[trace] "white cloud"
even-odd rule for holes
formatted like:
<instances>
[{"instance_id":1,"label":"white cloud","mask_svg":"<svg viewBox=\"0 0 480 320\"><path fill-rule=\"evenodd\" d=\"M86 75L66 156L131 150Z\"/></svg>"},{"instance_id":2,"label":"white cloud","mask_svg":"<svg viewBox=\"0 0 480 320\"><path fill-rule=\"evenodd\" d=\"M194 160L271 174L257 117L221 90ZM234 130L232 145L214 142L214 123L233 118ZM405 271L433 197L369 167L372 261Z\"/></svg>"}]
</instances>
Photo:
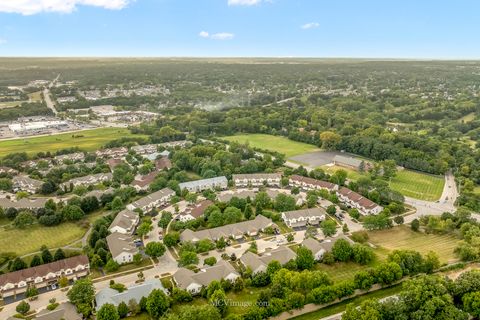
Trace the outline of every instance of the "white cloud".
<instances>
[{"instance_id":1,"label":"white cloud","mask_svg":"<svg viewBox=\"0 0 480 320\"><path fill-rule=\"evenodd\" d=\"M231 6L251 6L255 5L260 4L262 0L228 0L228 5Z\"/></svg>"},{"instance_id":2,"label":"white cloud","mask_svg":"<svg viewBox=\"0 0 480 320\"><path fill-rule=\"evenodd\" d=\"M6 44L7 42L7 40L2 38L0 38L0 45Z\"/></svg>"},{"instance_id":3,"label":"white cloud","mask_svg":"<svg viewBox=\"0 0 480 320\"><path fill-rule=\"evenodd\" d=\"M18 13L24 15L31 15L43 12L48 12L71 13L76 9L78 5L93 6L113 10L118 10L127 6L133 0L0 0L0 12L13 13Z\"/></svg>"},{"instance_id":4,"label":"white cloud","mask_svg":"<svg viewBox=\"0 0 480 320\"><path fill-rule=\"evenodd\" d=\"M218 40L230 40L234 38L234 34L233 33L229 33L223 32L222 33L218 33L214 34L211 35L211 39Z\"/></svg>"},{"instance_id":5,"label":"white cloud","mask_svg":"<svg viewBox=\"0 0 480 320\"><path fill-rule=\"evenodd\" d=\"M301 26L302 29L310 29L317 28L321 25L317 22L309 22L311 23L307 23Z\"/></svg>"},{"instance_id":6,"label":"white cloud","mask_svg":"<svg viewBox=\"0 0 480 320\"><path fill-rule=\"evenodd\" d=\"M209 34L209 33L205 31L201 31L199 34L199 36L203 38L207 38L215 40L229 40L233 39L235 35L232 33L223 32L219 33Z\"/></svg>"}]
</instances>

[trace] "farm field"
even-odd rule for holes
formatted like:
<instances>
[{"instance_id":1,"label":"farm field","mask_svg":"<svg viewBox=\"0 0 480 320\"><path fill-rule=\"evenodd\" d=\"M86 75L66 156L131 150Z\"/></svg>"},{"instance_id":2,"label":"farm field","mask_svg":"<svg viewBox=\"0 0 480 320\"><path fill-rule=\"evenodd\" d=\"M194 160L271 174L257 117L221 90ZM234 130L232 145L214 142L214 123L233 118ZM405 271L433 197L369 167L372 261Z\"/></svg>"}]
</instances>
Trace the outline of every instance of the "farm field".
<instances>
[{"instance_id":1,"label":"farm field","mask_svg":"<svg viewBox=\"0 0 480 320\"><path fill-rule=\"evenodd\" d=\"M420 232L415 232L406 226L399 226L392 229L375 231L368 232L369 238L369 242L383 249L390 251L398 249L407 249L417 251L423 254L433 251L439 255L440 261L441 263L452 262L457 260L454 250L459 240L450 235L443 235L427 234Z\"/></svg>"},{"instance_id":2,"label":"farm field","mask_svg":"<svg viewBox=\"0 0 480 320\"><path fill-rule=\"evenodd\" d=\"M422 200L433 201L438 200L442 193L445 182L443 176L436 176L417 172L409 170L400 170L394 178L391 179L390 186L392 189L401 193L406 196Z\"/></svg>"},{"instance_id":3,"label":"farm field","mask_svg":"<svg viewBox=\"0 0 480 320\"><path fill-rule=\"evenodd\" d=\"M228 141L233 141L241 143L246 143L248 142L251 147L263 149L271 151L275 151L284 154L287 158L305 153L319 150L319 148L309 144L293 141L285 137L280 136L276 136L264 134L245 134L243 135L237 135L224 137L222 138Z\"/></svg>"},{"instance_id":4,"label":"farm field","mask_svg":"<svg viewBox=\"0 0 480 320\"><path fill-rule=\"evenodd\" d=\"M57 226L50 227L46 227L38 224L24 229L13 228L0 230L0 252L15 252L18 256L38 251L43 244L52 249L58 247L64 246L80 238L85 234L86 230L73 223L64 223ZM12 239L16 243L12 246Z\"/></svg>"},{"instance_id":5,"label":"farm field","mask_svg":"<svg viewBox=\"0 0 480 320\"><path fill-rule=\"evenodd\" d=\"M53 152L61 149L73 147L78 147L83 150L88 151L93 151L110 141L116 139L123 137L129 137L133 136L138 137L146 137L142 135L133 135L128 129L118 128L100 128L90 130L80 131L72 133L67 133L37 137L0 141L0 157L4 156L10 153L19 152L26 152L29 154L34 154L43 151L49 151Z\"/></svg>"}]
</instances>

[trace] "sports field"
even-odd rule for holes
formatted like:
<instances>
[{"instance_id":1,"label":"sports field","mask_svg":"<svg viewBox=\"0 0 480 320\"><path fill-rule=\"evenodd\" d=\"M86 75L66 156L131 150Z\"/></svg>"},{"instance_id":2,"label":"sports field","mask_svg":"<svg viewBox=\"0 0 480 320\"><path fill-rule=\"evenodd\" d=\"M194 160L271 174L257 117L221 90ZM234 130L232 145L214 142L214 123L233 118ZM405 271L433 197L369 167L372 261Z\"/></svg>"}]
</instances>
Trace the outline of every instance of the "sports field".
<instances>
[{"instance_id":1,"label":"sports field","mask_svg":"<svg viewBox=\"0 0 480 320\"><path fill-rule=\"evenodd\" d=\"M442 193L445 181L444 182L444 177L431 175L408 170L402 170L397 172L397 175L391 180L390 185L392 189L401 193L406 196L418 199L431 201L435 201L439 199Z\"/></svg>"},{"instance_id":2,"label":"sports field","mask_svg":"<svg viewBox=\"0 0 480 320\"><path fill-rule=\"evenodd\" d=\"M251 147L273 151L285 154L286 157L290 157L301 154L318 150L320 149L316 146L300 142L293 141L285 137L280 136L276 136L264 134L245 134L243 135L237 135L225 137L222 138L228 141L233 141L241 143L248 143Z\"/></svg>"},{"instance_id":3,"label":"sports field","mask_svg":"<svg viewBox=\"0 0 480 320\"><path fill-rule=\"evenodd\" d=\"M86 230L72 223L63 223L59 225L51 227L46 227L38 224L24 229L20 229L11 227L10 229L0 229L0 252L14 252L18 255L22 255L38 251L41 246L45 245L50 248L54 248L67 245L72 242L81 238L85 234Z\"/></svg>"},{"instance_id":4,"label":"sports field","mask_svg":"<svg viewBox=\"0 0 480 320\"><path fill-rule=\"evenodd\" d=\"M4 156L10 153L19 152L26 152L29 154L34 154L43 151L49 151L53 152L65 148L78 147L82 150L87 151L92 151L96 150L103 145L112 140L124 137L129 137L133 136L138 137L147 137L143 135L133 135L128 129L122 128L100 128L90 130L80 131L72 133L67 133L37 137L0 141L0 157Z\"/></svg>"},{"instance_id":5,"label":"sports field","mask_svg":"<svg viewBox=\"0 0 480 320\"><path fill-rule=\"evenodd\" d=\"M442 263L451 262L457 260L454 250L459 240L453 236L449 235L443 235L427 234L420 232L415 232L406 226L399 226L392 229L368 232L369 236L369 242L388 251L392 251L398 249L405 249L417 251L423 254L433 251L437 253ZM378 254L380 251L375 250Z\"/></svg>"}]
</instances>

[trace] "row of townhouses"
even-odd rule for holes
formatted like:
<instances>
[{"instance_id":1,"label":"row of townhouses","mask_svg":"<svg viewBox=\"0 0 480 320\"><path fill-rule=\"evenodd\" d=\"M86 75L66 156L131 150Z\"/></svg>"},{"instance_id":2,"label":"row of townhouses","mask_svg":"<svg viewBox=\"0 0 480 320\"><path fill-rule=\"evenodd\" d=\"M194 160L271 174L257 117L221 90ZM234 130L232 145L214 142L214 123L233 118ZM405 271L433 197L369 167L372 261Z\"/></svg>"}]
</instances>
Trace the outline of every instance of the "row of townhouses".
<instances>
[{"instance_id":1,"label":"row of townhouses","mask_svg":"<svg viewBox=\"0 0 480 320\"><path fill-rule=\"evenodd\" d=\"M46 287L57 283L61 277L65 277L70 280L74 280L88 275L90 270L88 257L84 255L79 255L34 267L8 273L0 275L0 293L4 298L15 295L20 294L25 292L29 286L34 286L38 289Z\"/></svg>"},{"instance_id":2,"label":"row of townhouses","mask_svg":"<svg viewBox=\"0 0 480 320\"><path fill-rule=\"evenodd\" d=\"M59 186L63 189L70 187L72 184L74 187L82 185L83 186L94 185L103 182L112 180L114 174L110 173L97 173L99 174L95 174L76 178L72 179L61 184Z\"/></svg>"},{"instance_id":3,"label":"row of townhouses","mask_svg":"<svg viewBox=\"0 0 480 320\"><path fill-rule=\"evenodd\" d=\"M240 257L240 261L245 268L249 268L252 270L252 274L254 275L260 272L265 272L267 269L269 263L273 261L278 261L282 266L291 260L296 258L295 252L288 247L282 246L276 249L266 252L261 256L256 254L248 251Z\"/></svg>"},{"instance_id":4,"label":"row of townhouses","mask_svg":"<svg viewBox=\"0 0 480 320\"><path fill-rule=\"evenodd\" d=\"M180 183L179 186L180 190L187 190L190 192L195 193L210 189L210 190L221 189L227 189L228 185L228 181L225 176L217 177L186 182Z\"/></svg>"},{"instance_id":5,"label":"row of townhouses","mask_svg":"<svg viewBox=\"0 0 480 320\"><path fill-rule=\"evenodd\" d=\"M14 192L23 191L33 194L43 185L43 181L36 180L24 175L19 175L12 178L12 188Z\"/></svg>"},{"instance_id":6,"label":"row of townhouses","mask_svg":"<svg viewBox=\"0 0 480 320\"><path fill-rule=\"evenodd\" d=\"M14 208L18 210L29 209L34 211L44 207L48 199L46 198L29 199L25 198L15 201L5 198L0 198L0 207L6 209L10 208Z\"/></svg>"},{"instance_id":7,"label":"row of townhouses","mask_svg":"<svg viewBox=\"0 0 480 320\"><path fill-rule=\"evenodd\" d=\"M257 215L254 220L249 220L233 224L226 225L214 228L196 231L193 231L189 229L185 229L180 235L180 240L183 242L188 241L197 242L203 239L208 239L216 241L223 237L225 239L231 238L236 239L242 239L245 235L252 236L256 236L260 232L264 231L268 227L277 227L272 221L272 220L262 215Z\"/></svg>"},{"instance_id":8,"label":"row of townhouses","mask_svg":"<svg viewBox=\"0 0 480 320\"><path fill-rule=\"evenodd\" d=\"M152 210L153 208L160 207L169 203L173 196L175 196L175 192L169 188L164 188L159 190L144 197L127 205L127 209L132 210L139 209L145 212Z\"/></svg>"},{"instance_id":9,"label":"row of townhouses","mask_svg":"<svg viewBox=\"0 0 480 320\"><path fill-rule=\"evenodd\" d=\"M282 212L281 216L286 225L292 228L303 227L307 225L311 225L315 226L325 219L326 215L326 211L323 208L315 207L314 208L310 208L292 211Z\"/></svg>"},{"instance_id":10,"label":"row of townhouses","mask_svg":"<svg viewBox=\"0 0 480 320\"><path fill-rule=\"evenodd\" d=\"M236 174L232 175L232 179L236 187L258 187L263 186L280 187L281 183L282 175L281 173L256 173L254 174Z\"/></svg>"}]
</instances>

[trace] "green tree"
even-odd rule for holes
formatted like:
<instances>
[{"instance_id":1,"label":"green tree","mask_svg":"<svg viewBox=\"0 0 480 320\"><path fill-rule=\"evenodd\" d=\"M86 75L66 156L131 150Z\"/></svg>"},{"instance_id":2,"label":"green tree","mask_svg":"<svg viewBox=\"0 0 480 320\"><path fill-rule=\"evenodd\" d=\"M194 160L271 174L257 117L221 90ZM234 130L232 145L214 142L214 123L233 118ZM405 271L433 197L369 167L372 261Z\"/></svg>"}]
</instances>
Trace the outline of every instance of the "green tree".
<instances>
[{"instance_id":1,"label":"green tree","mask_svg":"<svg viewBox=\"0 0 480 320\"><path fill-rule=\"evenodd\" d=\"M336 260L343 262L346 262L350 260L352 256L353 252L352 246L350 244L347 240L343 239L338 239L334 244L332 248L332 253Z\"/></svg>"},{"instance_id":2,"label":"green tree","mask_svg":"<svg viewBox=\"0 0 480 320\"><path fill-rule=\"evenodd\" d=\"M55 252L53 257L54 261L58 261L66 258L65 254L61 248L58 248Z\"/></svg>"},{"instance_id":3,"label":"green tree","mask_svg":"<svg viewBox=\"0 0 480 320\"><path fill-rule=\"evenodd\" d=\"M30 263L30 267L33 267L38 266L42 264L43 264L43 263L39 255L34 255L34 256L31 261Z\"/></svg>"},{"instance_id":4,"label":"green tree","mask_svg":"<svg viewBox=\"0 0 480 320\"><path fill-rule=\"evenodd\" d=\"M180 234L177 232L169 232L169 233L165 235L163 239L163 244L164 242L165 246L170 247L168 248L175 246L180 240Z\"/></svg>"},{"instance_id":5,"label":"green tree","mask_svg":"<svg viewBox=\"0 0 480 320\"><path fill-rule=\"evenodd\" d=\"M170 299L163 291L158 289L154 289L149 295L146 302L146 309L148 313L151 317L155 319L159 319L167 311L170 306Z\"/></svg>"},{"instance_id":6,"label":"green tree","mask_svg":"<svg viewBox=\"0 0 480 320\"><path fill-rule=\"evenodd\" d=\"M199 260L198 257L196 253L191 251L182 251L180 254L180 258L179 262L180 266L186 266L192 264L198 264Z\"/></svg>"},{"instance_id":7,"label":"green tree","mask_svg":"<svg viewBox=\"0 0 480 320\"><path fill-rule=\"evenodd\" d=\"M466 311L475 318L480 318L480 291L476 291L478 292L472 292L467 294L462 297L463 306L465 311Z\"/></svg>"},{"instance_id":8,"label":"green tree","mask_svg":"<svg viewBox=\"0 0 480 320\"><path fill-rule=\"evenodd\" d=\"M296 199L291 196L281 193L280 193L276 196L274 204L275 211L276 210L280 212L290 211L295 209L295 200Z\"/></svg>"},{"instance_id":9,"label":"green tree","mask_svg":"<svg viewBox=\"0 0 480 320\"><path fill-rule=\"evenodd\" d=\"M326 149L327 150L336 150L336 149L338 145L341 141L341 136L338 134L334 132L330 131L324 131L320 133L320 139L322 148Z\"/></svg>"},{"instance_id":10,"label":"green tree","mask_svg":"<svg viewBox=\"0 0 480 320\"><path fill-rule=\"evenodd\" d=\"M299 247L297 250L297 254L296 261L297 267L301 270L311 269L313 266L315 262L314 257L312 253L308 248L304 247Z\"/></svg>"},{"instance_id":11,"label":"green tree","mask_svg":"<svg viewBox=\"0 0 480 320\"><path fill-rule=\"evenodd\" d=\"M162 243L158 242L150 242L146 245L145 249L145 253L150 256L150 257L155 258L162 256L165 253L166 249L166 248Z\"/></svg>"},{"instance_id":12,"label":"green tree","mask_svg":"<svg viewBox=\"0 0 480 320\"><path fill-rule=\"evenodd\" d=\"M420 223L418 219L414 219L413 221L412 219L411 225L411 229L414 231L418 231L420 227Z\"/></svg>"},{"instance_id":13,"label":"green tree","mask_svg":"<svg viewBox=\"0 0 480 320\"><path fill-rule=\"evenodd\" d=\"M118 270L120 266L119 266L118 262L117 262L111 258L107 261L107 262L104 267L105 271L110 272L114 272Z\"/></svg>"},{"instance_id":14,"label":"green tree","mask_svg":"<svg viewBox=\"0 0 480 320\"><path fill-rule=\"evenodd\" d=\"M28 226L33 224L35 222L35 218L31 212L27 211L20 211L16 217L15 218L13 223L15 227L20 228L18 229L23 229Z\"/></svg>"},{"instance_id":15,"label":"green tree","mask_svg":"<svg viewBox=\"0 0 480 320\"><path fill-rule=\"evenodd\" d=\"M221 289L219 289L214 291L209 300L210 304L216 307L223 317L226 313L228 309L225 292Z\"/></svg>"},{"instance_id":16,"label":"green tree","mask_svg":"<svg viewBox=\"0 0 480 320\"><path fill-rule=\"evenodd\" d=\"M118 306L117 309L118 314L120 318L125 318L127 316L129 312L129 308L126 303L122 301Z\"/></svg>"},{"instance_id":17,"label":"green tree","mask_svg":"<svg viewBox=\"0 0 480 320\"><path fill-rule=\"evenodd\" d=\"M102 305L98 311L96 317L97 320L118 320L121 318L120 317L117 310L113 304L107 303L103 305Z\"/></svg>"},{"instance_id":18,"label":"green tree","mask_svg":"<svg viewBox=\"0 0 480 320\"><path fill-rule=\"evenodd\" d=\"M29 312L30 308L30 306L27 302L23 301L21 301L16 307L16 311L21 314L24 315L25 315Z\"/></svg>"},{"instance_id":19,"label":"green tree","mask_svg":"<svg viewBox=\"0 0 480 320\"><path fill-rule=\"evenodd\" d=\"M65 219L70 221L74 221L82 219L85 215L84 211L78 206L76 205L67 205L62 209L62 213Z\"/></svg>"},{"instance_id":20,"label":"green tree","mask_svg":"<svg viewBox=\"0 0 480 320\"><path fill-rule=\"evenodd\" d=\"M93 300L95 296L95 291L92 280L89 278L78 279L72 286L71 289L67 292L67 296L70 302L76 306L77 308L82 310L82 314L87 315L91 312L91 307Z\"/></svg>"},{"instance_id":21,"label":"green tree","mask_svg":"<svg viewBox=\"0 0 480 320\"><path fill-rule=\"evenodd\" d=\"M328 219L321 222L320 226L325 236L328 237L333 236L336 232L337 225L336 222L330 219Z\"/></svg>"}]
</instances>

